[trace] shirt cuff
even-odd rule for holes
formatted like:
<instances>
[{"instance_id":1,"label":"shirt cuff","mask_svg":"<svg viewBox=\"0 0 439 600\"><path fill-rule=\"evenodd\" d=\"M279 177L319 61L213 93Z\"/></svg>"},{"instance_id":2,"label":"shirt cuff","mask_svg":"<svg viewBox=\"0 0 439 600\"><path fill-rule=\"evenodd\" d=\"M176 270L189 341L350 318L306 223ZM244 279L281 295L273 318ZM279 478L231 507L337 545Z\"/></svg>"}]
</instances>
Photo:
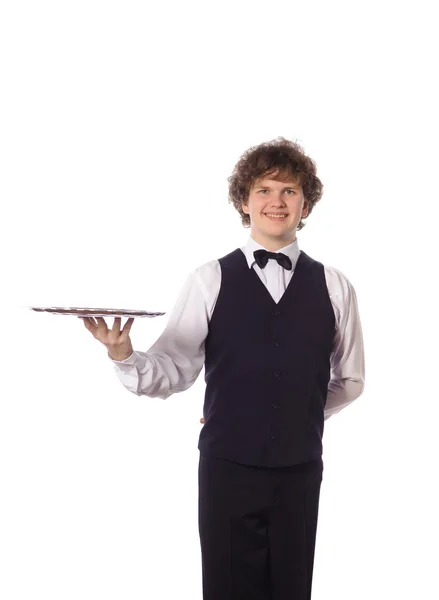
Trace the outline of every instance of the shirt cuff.
<instances>
[{"instance_id":1,"label":"shirt cuff","mask_svg":"<svg viewBox=\"0 0 439 600\"><path fill-rule=\"evenodd\" d=\"M113 363L117 364L134 365L136 362L136 358L134 350L131 355L125 359L121 361L116 360L112 359L108 352L107 354L108 356Z\"/></svg>"}]
</instances>

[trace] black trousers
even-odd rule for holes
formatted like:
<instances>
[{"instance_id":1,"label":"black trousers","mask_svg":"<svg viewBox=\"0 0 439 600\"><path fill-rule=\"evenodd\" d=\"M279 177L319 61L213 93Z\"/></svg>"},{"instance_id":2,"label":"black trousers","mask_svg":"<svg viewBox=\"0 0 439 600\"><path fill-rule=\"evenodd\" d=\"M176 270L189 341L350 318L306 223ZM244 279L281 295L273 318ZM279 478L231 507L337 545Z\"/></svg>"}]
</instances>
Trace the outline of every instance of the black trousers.
<instances>
[{"instance_id":1,"label":"black trousers","mask_svg":"<svg viewBox=\"0 0 439 600\"><path fill-rule=\"evenodd\" d=\"M200 455L198 475L199 479L199 529L202 560L203 600L310 600L311 592L320 489L324 465L321 459L308 463L291 467L273 468L250 467L219 459Z\"/></svg>"}]
</instances>

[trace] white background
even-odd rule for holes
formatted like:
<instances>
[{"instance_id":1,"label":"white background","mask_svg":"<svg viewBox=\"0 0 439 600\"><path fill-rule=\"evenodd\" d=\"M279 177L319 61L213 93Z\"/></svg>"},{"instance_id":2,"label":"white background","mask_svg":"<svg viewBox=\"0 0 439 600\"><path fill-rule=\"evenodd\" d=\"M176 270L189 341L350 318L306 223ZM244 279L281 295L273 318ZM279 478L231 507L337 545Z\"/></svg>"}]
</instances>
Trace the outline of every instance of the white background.
<instances>
[{"instance_id":1,"label":"white background","mask_svg":"<svg viewBox=\"0 0 439 600\"><path fill-rule=\"evenodd\" d=\"M437 264L438 151L437 38L432 2L286 2L182 3L11 1L2 3L0 18L1 70L1 227L2 309L0 449L0 597L4 600L97 600L201 598L201 568L197 516L198 439L204 390L203 371L193 388L165 401L132 395L119 383L105 350L76 318L39 314L22 307L46 305L126 307L169 312L189 271L244 244L249 234L227 198L227 179L244 149L281 135L298 141L316 162L325 193L298 236L300 247L312 257L343 271L357 292L366 350L366 390L361 398L326 424L323 480L312 600L343 599L438 598L437 441ZM135 349L146 350L161 333L167 317L135 320L131 335Z\"/></svg>"}]
</instances>

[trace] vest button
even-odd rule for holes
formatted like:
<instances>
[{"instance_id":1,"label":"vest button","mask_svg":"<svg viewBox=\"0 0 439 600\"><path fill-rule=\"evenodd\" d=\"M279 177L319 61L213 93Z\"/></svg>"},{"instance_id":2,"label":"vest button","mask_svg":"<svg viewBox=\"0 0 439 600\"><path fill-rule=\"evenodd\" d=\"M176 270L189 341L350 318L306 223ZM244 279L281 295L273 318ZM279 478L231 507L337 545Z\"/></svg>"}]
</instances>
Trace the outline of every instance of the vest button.
<instances>
[{"instance_id":1,"label":"vest button","mask_svg":"<svg viewBox=\"0 0 439 600\"><path fill-rule=\"evenodd\" d=\"M276 409L278 408L278 405L274 403L272 403L272 407Z\"/></svg>"},{"instance_id":2,"label":"vest button","mask_svg":"<svg viewBox=\"0 0 439 600\"><path fill-rule=\"evenodd\" d=\"M280 377L280 373L278 372L274 372L273 374L276 378Z\"/></svg>"},{"instance_id":3,"label":"vest button","mask_svg":"<svg viewBox=\"0 0 439 600\"><path fill-rule=\"evenodd\" d=\"M280 315L280 311L278 311L274 312L275 317L276 316L279 316Z\"/></svg>"},{"instance_id":4,"label":"vest button","mask_svg":"<svg viewBox=\"0 0 439 600\"><path fill-rule=\"evenodd\" d=\"M280 345L278 341L275 341L273 342L275 347L279 347Z\"/></svg>"},{"instance_id":5,"label":"vest button","mask_svg":"<svg viewBox=\"0 0 439 600\"><path fill-rule=\"evenodd\" d=\"M271 439L274 439L272 440L276 439L276 436L271 433L269 435Z\"/></svg>"}]
</instances>

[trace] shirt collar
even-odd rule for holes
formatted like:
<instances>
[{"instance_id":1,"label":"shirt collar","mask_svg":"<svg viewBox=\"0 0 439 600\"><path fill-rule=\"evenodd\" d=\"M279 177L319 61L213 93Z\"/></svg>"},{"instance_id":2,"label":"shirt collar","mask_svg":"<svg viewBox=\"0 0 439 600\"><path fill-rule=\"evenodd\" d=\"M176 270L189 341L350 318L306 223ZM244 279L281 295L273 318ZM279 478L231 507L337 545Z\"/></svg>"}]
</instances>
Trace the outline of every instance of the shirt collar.
<instances>
[{"instance_id":1,"label":"shirt collar","mask_svg":"<svg viewBox=\"0 0 439 600\"><path fill-rule=\"evenodd\" d=\"M251 268L255 262L254 255L253 256L254 251L261 249L267 249L257 242L250 236L245 247L241 248L246 258L249 268ZM278 252L281 252L286 255L291 259L292 265L292 271L294 271L300 252L297 237L296 237L295 241L288 245L284 247L279 249Z\"/></svg>"}]
</instances>

